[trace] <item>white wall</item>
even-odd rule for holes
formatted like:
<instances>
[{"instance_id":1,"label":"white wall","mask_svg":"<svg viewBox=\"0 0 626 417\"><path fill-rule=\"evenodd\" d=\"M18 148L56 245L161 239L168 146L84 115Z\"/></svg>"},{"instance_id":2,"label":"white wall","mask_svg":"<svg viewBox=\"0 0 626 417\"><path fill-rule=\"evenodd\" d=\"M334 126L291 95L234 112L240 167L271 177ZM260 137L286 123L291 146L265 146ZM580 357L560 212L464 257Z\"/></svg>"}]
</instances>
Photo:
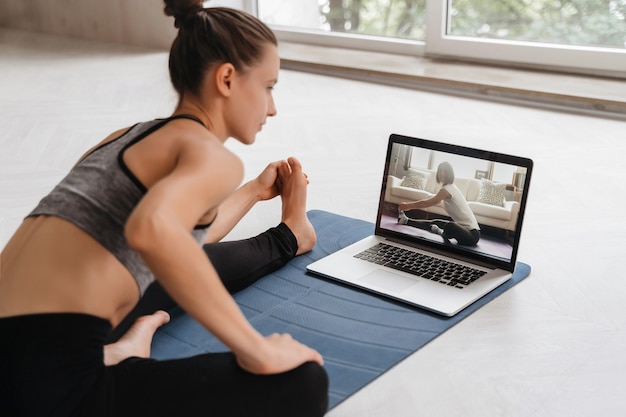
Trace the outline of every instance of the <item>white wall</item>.
<instances>
[{"instance_id":1,"label":"white wall","mask_svg":"<svg viewBox=\"0 0 626 417\"><path fill-rule=\"evenodd\" d=\"M55 34L64 36L168 49L176 34L172 18L163 14L163 2L158 0L0 0L0 26L14 29Z\"/></svg>"}]
</instances>

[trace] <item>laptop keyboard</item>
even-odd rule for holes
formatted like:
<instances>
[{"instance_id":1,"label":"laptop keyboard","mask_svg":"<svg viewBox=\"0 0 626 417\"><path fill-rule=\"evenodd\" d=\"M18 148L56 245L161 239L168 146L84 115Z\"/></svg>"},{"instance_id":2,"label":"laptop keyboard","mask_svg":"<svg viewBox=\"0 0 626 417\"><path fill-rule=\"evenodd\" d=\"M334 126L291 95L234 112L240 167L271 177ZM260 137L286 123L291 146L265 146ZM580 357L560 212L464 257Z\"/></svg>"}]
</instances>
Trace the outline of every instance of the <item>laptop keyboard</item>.
<instances>
[{"instance_id":1,"label":"laptop keyboard","mask_svg":"<svg viewBox=\"0 0 626 417\"><path fill-rule=\"evenodd\" d=\"M354 257L385 266L435 281L456 288L462 289L484 275L486 272L470 267L457 264L430 256L418 253L391 245L383 243L380 243L372 247L353 256Z\"/></svg>"}]
</instances>

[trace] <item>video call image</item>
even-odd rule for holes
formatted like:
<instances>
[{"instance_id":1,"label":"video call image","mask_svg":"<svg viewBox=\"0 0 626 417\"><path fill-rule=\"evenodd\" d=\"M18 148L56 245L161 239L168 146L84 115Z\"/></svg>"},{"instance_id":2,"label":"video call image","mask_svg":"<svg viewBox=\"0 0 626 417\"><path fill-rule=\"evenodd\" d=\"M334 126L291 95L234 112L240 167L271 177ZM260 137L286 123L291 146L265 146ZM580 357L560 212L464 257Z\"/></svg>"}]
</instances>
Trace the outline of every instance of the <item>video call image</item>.
<instances>
[{"instance_id":1,"label":"video call image","mask_svg":"<svg viewBox=\"0 0 626 417\"><path fill-rule=\"evenodd\" d=\"M476 252L495 258L509 260L512 255L512 243L516 237L516 229L526 174L526 168L496 162L395 143L392 147L383 198L384 202L380 228L417 237L446 245L454 245L469 252ZM404 210L399 209L420 201L419 208ZM432 198L438 195L447 197L434 204ZM442 187L446 191L439 194Z\"/></svg>"}]
</instances>

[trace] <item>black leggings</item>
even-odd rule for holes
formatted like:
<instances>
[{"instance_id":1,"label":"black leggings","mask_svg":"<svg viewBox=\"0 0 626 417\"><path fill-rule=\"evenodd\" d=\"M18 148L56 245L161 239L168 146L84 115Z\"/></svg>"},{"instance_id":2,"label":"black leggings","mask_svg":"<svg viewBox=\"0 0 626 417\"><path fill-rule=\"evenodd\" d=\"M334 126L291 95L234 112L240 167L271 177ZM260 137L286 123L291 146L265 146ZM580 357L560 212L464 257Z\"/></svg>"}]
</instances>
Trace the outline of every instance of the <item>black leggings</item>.
<instances>
[{"instance_id":1,"label":"black leggings","mask_svg":"<svg viewBox=\"0 0 626 417\"><path fill-rule=\"evenodd\" d=\"M297 249L297 240L291 231L283 222L277 226L255 237L238 241L222 242L204 245L203 248L226 287L231 294L241 290L252 284L260 278L280 268L295 256ZM117 327L112 331L106 343L111 343L119 339L128 329L138 317L151 314L158 310L171 310L176 304L157 281L149 286L137 305Z\"/></svg>"},{"instance_id":2,"label":"black leggings","mask_svg":"<svg viewBox=\"0 0 626 417\"><path fill-rule=\"evenodd\" d=\"M430 226L434 225L444 230L442 236L445 240L455 239L459 245L468 246L476 246L480 238L480 231L477 229L468 230L468 229L452 221L439 219L431 220L421 220L409 219L407 225L429 231L432 231Z\"/></svg>"},{"instance_id":3,"label":"black leggings","mask_svg":"<svg viewBox=\"0 0 626 417\"><path fill-rule=\"evenodd\" d=\"M12 416L159 416L323 416L328 406L328 381L325 369L314 363L306 363L291 371L277 375L257 376L241 370L231 352L205 354L181 359L157 361L152 359L130 358L114 366L105 367L103 363L103 345L113 340L140 315L172 307L173 302L158 285L153 285L127 319L112 332L109 321L89 315L70 313L34 314L0 319L0 411ZM204 246L228 289L235 292L281 266L294 256L297 246L294 235L282 224L252 239Z\"/></svg>"}]
</instances>

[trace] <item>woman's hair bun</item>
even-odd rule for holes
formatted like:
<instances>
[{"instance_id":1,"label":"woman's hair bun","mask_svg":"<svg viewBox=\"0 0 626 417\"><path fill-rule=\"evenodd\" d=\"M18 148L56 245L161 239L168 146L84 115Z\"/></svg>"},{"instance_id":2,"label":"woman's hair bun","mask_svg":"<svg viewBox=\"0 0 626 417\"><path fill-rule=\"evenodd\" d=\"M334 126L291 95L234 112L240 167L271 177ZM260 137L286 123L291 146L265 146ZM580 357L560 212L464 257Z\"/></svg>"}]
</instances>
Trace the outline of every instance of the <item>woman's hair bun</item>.
<instances>
[{"instance_id":1,"label":"woman's hair bun","mask_svg":"<svg viewBox=\"0 0 626 417\"><path fill-rule=\"evenodd\" d=\"M203 9L204 0L164 0L165 4L164 13L168 16L173 16L175 19L175 27L180 28L184 23L186 21L191 18L199 11Z\"/></svg>"}]
</instances>

